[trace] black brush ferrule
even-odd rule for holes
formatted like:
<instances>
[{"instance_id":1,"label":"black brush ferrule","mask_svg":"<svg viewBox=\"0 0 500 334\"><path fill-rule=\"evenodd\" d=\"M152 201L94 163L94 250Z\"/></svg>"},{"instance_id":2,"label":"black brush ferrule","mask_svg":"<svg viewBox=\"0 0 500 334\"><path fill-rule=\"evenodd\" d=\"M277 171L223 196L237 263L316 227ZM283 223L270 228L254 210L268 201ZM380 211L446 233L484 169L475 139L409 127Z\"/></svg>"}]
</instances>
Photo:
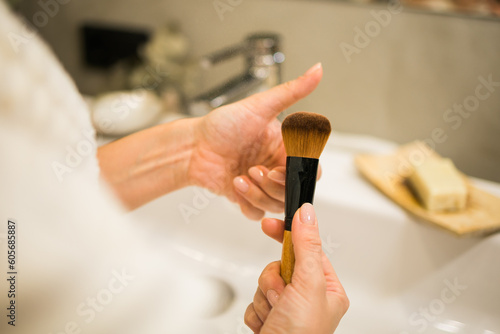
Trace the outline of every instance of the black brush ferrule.
<instances>
[{"instance_id":1,"label":"black brush ferrule","mask_svg":"<svg viewBox=\"0 0 500 334\"><path fill-rule=\"evenodd\" d=\"M316 182L319 159L288 156L286 163L285 203L285 230L291 231L293 217L296 211L305 203L313 203L314 194Z\"/></svg>"}]
</instances>

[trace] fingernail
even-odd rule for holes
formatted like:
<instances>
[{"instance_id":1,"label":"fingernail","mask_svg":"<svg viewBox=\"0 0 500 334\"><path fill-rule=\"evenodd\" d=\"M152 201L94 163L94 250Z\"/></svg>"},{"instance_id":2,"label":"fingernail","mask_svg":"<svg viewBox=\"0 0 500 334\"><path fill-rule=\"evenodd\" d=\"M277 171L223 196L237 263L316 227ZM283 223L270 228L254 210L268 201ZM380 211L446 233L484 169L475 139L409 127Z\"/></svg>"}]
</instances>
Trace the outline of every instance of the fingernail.
<instances>
[{"instance_id":1,"label":"fingernail","mask_svg":"<svg viewBox=\"0 0 500 334\"><path fill-rule=\"evenodd\" d=\"M316 224L316 217L314 209L312 205L308 203L305 203L300 209L300 219L303 224L312 225Z\"/></svg>"},{"instance_id":2,"label":"fingernail","mask_svg":"<svg viewBox=\"0 0 500 334\"><path fill-rule=\"evenodd\" d=\"M272 180L279 183L285 183L285 174L281 173L282 172L275 171L273 170L268 173L267 177Z\"/></svg>"},{"instance_id":3,"label":"fingernail","mask_svg":"<svg viewBox=\"0 0 500 334\"><path fill-rule=\"evenodd\" d=\"M237 190L243 193L244 193L248 192L249 188L249 184L241 177L236 177L233 181L233 183Z\"/></svg>"},{"instance_id":4,"label":"fingernail","mask_svg":"<svg viewBox=\"0 0 500 334\"><path fill-rule=\"evenodd\" d=\"M268 300L268 301L273 308L279 298L279 296L275 290L270 289L270 290L267 291L266 296Z\"/></svg>"},{"instance_id":5,"label":"fingernail","mask_svg":"<svg viewBox=\"0 0 500 334\"><path fill-rule=\"evenodd\" d=\"M306 76L307 76L312 74L321 68L322 66L321 62L318 62L318 63L314 65L303 74Z\"/></svg>"},{"instance_id":6,"label":"fingernail","mask_svg":"<svg viewBox=\"0 0 500 334\"><path fill-rule=\"evenodd\" d=\"M263 182L264 174L259 168L255 167L251 167L248 172L251 177L256 181L259 183Z\"/></svg>"}]
</instances>

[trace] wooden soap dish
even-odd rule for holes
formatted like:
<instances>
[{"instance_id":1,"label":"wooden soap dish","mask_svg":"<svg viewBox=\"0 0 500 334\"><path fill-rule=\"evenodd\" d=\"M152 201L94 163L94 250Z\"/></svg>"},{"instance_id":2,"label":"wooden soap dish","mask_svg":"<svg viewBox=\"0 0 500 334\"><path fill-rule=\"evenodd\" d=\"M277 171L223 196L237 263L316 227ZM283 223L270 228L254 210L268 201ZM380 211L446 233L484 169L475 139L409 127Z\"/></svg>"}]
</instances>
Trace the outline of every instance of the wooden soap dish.
<instances>
[{"instance_id":1,"label":"wooden soap dish","mask_svg":"<svg viewBox=\"0 0 500 334\"><path fill-rule=\"evenodd\" d=\"M427 211L415 197L406 184L406 180L411 170L411 162L418 163L419 159L425 159L431 156L439 156L425 144L421 142L414 142L400 147L396 152L390 155L379 155L361 154L355 157L355 163L362 175L372 183L386 195L402 207L419 218L445 229L459 236L484 235L500 230L500 198L475 187L467 180L469 196L466 209L459 212L435 213Z\"/></svg>"}]
</instances>

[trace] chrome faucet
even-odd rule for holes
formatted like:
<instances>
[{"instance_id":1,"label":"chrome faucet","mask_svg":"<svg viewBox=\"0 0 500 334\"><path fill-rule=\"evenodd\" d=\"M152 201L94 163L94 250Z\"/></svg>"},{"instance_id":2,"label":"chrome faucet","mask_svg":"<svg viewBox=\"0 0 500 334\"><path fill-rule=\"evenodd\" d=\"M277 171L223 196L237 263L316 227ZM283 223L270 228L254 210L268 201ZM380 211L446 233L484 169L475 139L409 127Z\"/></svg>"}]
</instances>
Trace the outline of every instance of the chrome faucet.
<instances>
[{"instance_id":1,"label":"chrome faucet","mask_svg":"<svg viewBox=\"0 0 500 334\"><path fill-rule=\"evenodd\" d=\"M285 57L279 49L280 40L278 35L270 33L260 33L250 35L241 43L215 52L205 56L200 61L200 66L204 69L208 69L226 60L238 55L244 55L246 59L246 69L244 73L230 79L225 83L207 92L194 97L187 105L188 113L194 116L201 116L218 107L225 104L230 103L258 92L266 90L281 83L281 71L280 64L284 61Z\"/></svg>"}]
</instances>

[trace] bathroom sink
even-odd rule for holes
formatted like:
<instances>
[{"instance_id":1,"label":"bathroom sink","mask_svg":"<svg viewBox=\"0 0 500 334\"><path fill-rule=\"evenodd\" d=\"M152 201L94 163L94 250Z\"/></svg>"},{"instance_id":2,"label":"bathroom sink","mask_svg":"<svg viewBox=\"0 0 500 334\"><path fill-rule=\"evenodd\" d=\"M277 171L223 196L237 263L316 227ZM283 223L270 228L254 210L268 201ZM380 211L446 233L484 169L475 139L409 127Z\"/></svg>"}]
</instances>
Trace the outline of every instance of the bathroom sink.
<instances>
[{"instance_id":1,"label":"bathroom sink","mask_svg":"<svg viewBox=\"0 0 500 334\"><path fill-rule=\"evenodd\" d=\"M339 140L328 144L321 158L323 176L317 186L315 202L324 249L334 266L350 298L351 306L336 333L349 334L369 333L373 334L454 333L500 334L500 234L462 239L415 219L385 197L363 179L355 170L353 156L355 152L390 150L391 145L347 147ZM163 246L158 250L173 254L174 266L199 282L199 300L196 317L201 318L204 333L251 333L243 324L243 315L256 290L258 276L267 263L280 259L281 246L260 231L260 223L245 219L234 204L198 188L190 187L163 197L130 214ZM477 185L499 195L500 185L475 179Z\"/></svg>"}]
</instances>

